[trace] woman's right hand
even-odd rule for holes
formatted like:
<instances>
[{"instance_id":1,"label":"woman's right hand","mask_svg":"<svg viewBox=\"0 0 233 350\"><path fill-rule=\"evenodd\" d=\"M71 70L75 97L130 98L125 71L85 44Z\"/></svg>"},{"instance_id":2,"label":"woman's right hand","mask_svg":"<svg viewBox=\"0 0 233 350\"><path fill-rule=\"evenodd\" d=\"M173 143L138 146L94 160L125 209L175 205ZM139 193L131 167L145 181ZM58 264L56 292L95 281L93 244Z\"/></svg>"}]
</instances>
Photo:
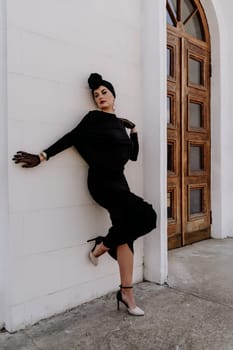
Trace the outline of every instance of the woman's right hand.
<instances>
[{"instance_id":1,"label":"woman's right hand","mask_svg":"<svg viewBox=\"0 0 233 350\"><path fill-rule=\"evenodd\" d=\"M25 168L31 168L36 166L40 164L41 161L39 155L31 154L26 152L20 151L14 155L12 159L16 164L21 163L23 163L22 167Z\"/></svg>"}]
</instances>

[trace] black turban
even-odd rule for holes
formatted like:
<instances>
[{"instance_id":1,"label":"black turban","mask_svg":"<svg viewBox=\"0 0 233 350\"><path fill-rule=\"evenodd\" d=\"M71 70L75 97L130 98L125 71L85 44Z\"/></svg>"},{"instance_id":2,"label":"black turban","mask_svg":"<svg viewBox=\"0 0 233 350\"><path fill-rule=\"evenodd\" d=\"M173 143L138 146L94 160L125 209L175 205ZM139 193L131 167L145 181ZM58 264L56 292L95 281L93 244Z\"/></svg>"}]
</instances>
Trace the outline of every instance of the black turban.
<instances>
[{"instance_id":1,"label":"black turban","mask_svg":"<svg viewBox=\"0 0 233 350\"><path fill-rule=\"evenodd\" d=\"M101 75L97 73L91 73L88 79L88 83L91 90L92 90L92 94L95 92L93 91L99 88L99 86L104 86L109 90L110 90L114 97L116 97L116 94L113 85L109 82L105 80L103 80Z\"/></svg>"}]
</instances>

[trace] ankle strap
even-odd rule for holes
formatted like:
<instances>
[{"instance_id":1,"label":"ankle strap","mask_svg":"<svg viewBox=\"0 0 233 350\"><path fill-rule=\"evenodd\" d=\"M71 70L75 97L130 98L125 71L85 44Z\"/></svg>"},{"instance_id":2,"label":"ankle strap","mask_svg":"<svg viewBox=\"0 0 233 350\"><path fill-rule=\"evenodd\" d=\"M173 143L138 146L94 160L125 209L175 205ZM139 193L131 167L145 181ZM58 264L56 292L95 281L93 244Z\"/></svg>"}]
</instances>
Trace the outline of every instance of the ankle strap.
<instances>
[{"instance_id":1,"label":"ankle strap","mask_svg":"<svg viewBox=\"0 0 233 350\"><path fill-rule=\"evenodd\" d=\"M125 289L130 289L134 287L132 286L124 286L120 285L119 287Z\"/></svg>"}]
</instances>

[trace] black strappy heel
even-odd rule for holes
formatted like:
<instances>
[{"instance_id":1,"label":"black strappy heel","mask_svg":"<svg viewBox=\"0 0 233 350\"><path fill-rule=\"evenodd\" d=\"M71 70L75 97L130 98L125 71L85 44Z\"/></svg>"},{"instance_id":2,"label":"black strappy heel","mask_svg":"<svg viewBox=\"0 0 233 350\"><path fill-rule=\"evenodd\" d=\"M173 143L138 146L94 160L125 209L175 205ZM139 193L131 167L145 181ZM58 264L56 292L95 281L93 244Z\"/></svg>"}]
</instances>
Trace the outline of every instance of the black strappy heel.
<instances>
[{"instance_id":1,"label":"black strappy heel","mask_svg":"<svg viewBox=\"0 0 233 350\"><path fill-rule=\"evenodd\" d=\"M94 246L93 250L96 246L96 245L102 243L104 237L103 236L99 236L88 240L86 241L89 242L95 241L95 246Z\"/></svg>"},{"instance_id":2,"label":"black strappy heel","mask_svg":"<svg viewBox=\"0 0 233 350\"><path fill-rule=\"evenodd\" d=\"M121 302L127 307L128 313L134 316L144 316L144 311L138 307L137 306L134 308L133 309L129 308L128 304L123 300L121 290L119 290L116 295L117 301L117 309L119 312L120 306L120 302ZM126 289L130 289L134 287L132 286L124 286L120 285L120 288Z\"/></svg>"},{"instance_id":3,"label":"black strappy heel","mask_svg":"<svg viewBox=\"0 0 233 350\"><path fill-rule=\"evenodd\" d=\"M98 265L98 257L95 257L93 253L96 247L96 245L101 244L103 242L103 238L105 237L99 236L98 237L91 239L87 240L87 242L90 242L95 241L95 244L93 248L89 253L89 258L92 263L96 266Z\"/></svg>"}]
</instances>

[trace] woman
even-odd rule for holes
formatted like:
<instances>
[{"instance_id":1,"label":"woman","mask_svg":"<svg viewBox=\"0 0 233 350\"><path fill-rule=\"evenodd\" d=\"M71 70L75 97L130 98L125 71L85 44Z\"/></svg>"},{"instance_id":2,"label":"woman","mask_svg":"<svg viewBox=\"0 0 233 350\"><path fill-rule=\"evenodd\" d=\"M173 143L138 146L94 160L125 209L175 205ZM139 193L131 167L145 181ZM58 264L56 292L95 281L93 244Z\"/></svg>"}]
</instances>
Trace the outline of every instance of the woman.
<instances>
[{"instance_id":1,"label":"woman","mask_svg":"<svg viewBox=\"0 0 233 350\"><path fill-rule=\"evenodd\" d=\"M29 168L37 165L73 145L89 165L88 180L88 188L92 196L97 203L108 210L113 225L105 237L97 237L88 241L95 241L94 247L89 254L90 261L96 266L100 256L107 252L118 261L121 281L121 288L117 293L117 306L121 302L125 304L130 314L137 316L143 316L145 312L136 306L132 288L133 268L133 243L135 239L146 234L156 227L156 214L151 205L131 192L124 175L124 166L129 159L136 161L139 150L137 132L134 124L126 119L119 118L114 114L115 90L111 83L102 79L101 75L93 72L88 79L89 86L98 109L88 113L74 129L38 155L26 153L21 151L16 154L13 159L17 163L23 163L22 167ZM130 138L125 129L130 129Z\"/></svg>"}]
</instances>

